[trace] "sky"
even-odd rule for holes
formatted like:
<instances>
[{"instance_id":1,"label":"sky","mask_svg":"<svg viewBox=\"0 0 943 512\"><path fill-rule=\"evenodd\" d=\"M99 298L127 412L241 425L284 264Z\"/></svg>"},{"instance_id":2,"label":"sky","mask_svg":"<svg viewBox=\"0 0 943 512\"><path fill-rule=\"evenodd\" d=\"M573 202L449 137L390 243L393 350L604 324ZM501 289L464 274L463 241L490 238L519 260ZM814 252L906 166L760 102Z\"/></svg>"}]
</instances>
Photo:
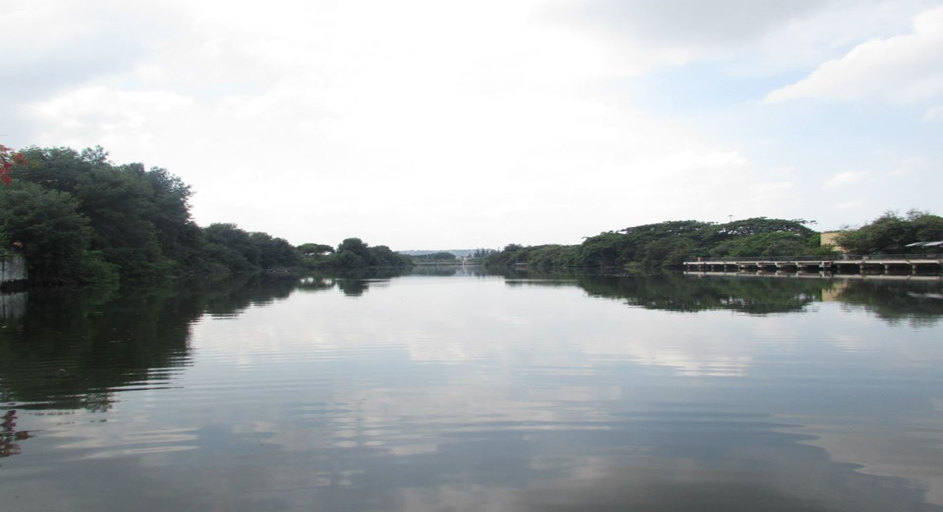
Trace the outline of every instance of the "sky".
<instances>
[{"instance_id":1,"label":"sky","mask_svg":"<svg viewBox=\"0 0 943 512\"><path fill-rule=\"evenodd\" d=\"M757 216L811 219L818 230L860 225L889 210L922 209L943 215L943 0L796 0L788 2L747 0L477 0L473 2L386 0L227 2L218 1L0 0L4 21L0 75L0 144L16 148L31 146L105 147L115 163L137 162L166 168L193 186L192 210L197 223L232 222L249 231L264 231L296 243L337 243L351 235L398 250L492 247L508 244L579 243L583 237L645 223L690 219L719 222Z\"/></svg>"}]
</instances>

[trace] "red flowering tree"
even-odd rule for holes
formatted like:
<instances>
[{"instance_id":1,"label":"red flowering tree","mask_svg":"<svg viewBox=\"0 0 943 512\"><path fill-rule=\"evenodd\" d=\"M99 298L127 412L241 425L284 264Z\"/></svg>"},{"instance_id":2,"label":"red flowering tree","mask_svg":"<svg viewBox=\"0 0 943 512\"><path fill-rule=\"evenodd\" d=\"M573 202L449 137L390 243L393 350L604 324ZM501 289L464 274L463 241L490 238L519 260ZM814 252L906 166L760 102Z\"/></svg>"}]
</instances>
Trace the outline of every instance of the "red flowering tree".
<instances>
[{"instance_id":1,"label":"red flowering tree","mask_svg":"<svg viewBox=\"0 0 943 512\"><path fill-rule=\"evenodd\" d=\"M11 183L12 179L10 175L11 173L13 164L12 159L9 155L10 149L0 144L0 181L7 185Z\"/></svg>"},{"instance_id":2,"label":"red flowering tree","mask_svg":"<svg viewBox=\"0 0 943 512\"><path fill-rule=\"evenodd\" d=\"M11 149L0 144L0 181L5 185L9 185L12 181L12 170L14 165L25 163L25 157L20 153L11 153Z\"/></svg>"}]
</instances>

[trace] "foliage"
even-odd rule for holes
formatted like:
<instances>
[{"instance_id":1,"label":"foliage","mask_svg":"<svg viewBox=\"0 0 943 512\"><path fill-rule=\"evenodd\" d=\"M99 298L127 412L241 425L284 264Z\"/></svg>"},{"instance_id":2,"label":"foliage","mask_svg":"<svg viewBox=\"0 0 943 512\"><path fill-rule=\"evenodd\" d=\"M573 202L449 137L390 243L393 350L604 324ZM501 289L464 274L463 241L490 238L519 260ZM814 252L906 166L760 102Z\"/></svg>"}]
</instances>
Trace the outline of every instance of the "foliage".
<instances>
[{"instance_id":1,"label":"foliage","mask_svg":"<svg viewBox=\"0 0 943 512\"><path fill-rule=\"evenodd\" d=\"M36 184L18 181L0 189L0 227L11 243L21 246L29 266L30 277L32 281L50 283L67 283L97 280L102 281L113 280L116 274L114 266L104 262L101 253L89 249L93 233L88 219L79 213L77 201L68 193L44 189Z\"/></svg>"},{"instance_id":2,"label":"foliage","mask_svg":"<svg viewBox=\"0 0 943 512\"><path fill-rule=\"evenodd\" d=\"M396 253L385 245L371 247L358 238L348 238L341 242L334 253L321 256L309 261L309 267L315 269L341 271L369 268L405 268L412 265L412 261L409 257Z\"/></svg>"},{"instance_id":3,"label":"foliage","mask_svg":"<svg viewBox=\"0 0 943 512\"><path fill-rule=\"evenodd\" d=\"M711 256L747 257L752 256L761 256L770 257L800 255L807 253L809 242L808 237L792 232L775 232L773 233L759 233L726 240L713 247L710 252Z\"/></svg>"},{"instance_id":4,"label":"foliage","mask_svg":"<svg viewBox=\"0 0 943 512\"><path fill-rule=\"evenodd\" d=\"M334 253L334 248L330 245L314 243L306 243L298 246L297 247L298 252L304 257L316 257L325 255L330 253Z\"/></svg>"},{"instance_id":5,"label":"foliage","mask_svg":"<svg viewBox=\"0 0 943 512\"><path fill-rule=\"evenodd\" d=\"M232 272L246 272L259 269L258 264L260 257L259 248L255 246L248 232L231 223L214 223L207 227L203 231L205 239L207 253L212 261L220 263Z\"/></svg>"},{"instance_id":6,"label":"foliage","mask_svg":"<svg viewBox=\"0 0 943 512\"><path fill-rule=\"evenodd\" d=\"M165 169L153 166L149 171L140 163L117 165L110 162L107 153L100 147L78 151L68 148L42 148L32 147L8 157L8 148L0 148L4 168L15 172L16 179L10 191L15 190L17 209L4 209L9 242L21 241L28 255L27 260L34 280L65 282L97 281L117 271L123 280L135 282L190 276L225 276L231 274L300 266L303 256L287 241L262 232L249 233L232 224L215 224L203 229L192 220L189 201L192 194L191 187ZM43 230L41 226L57 223L57 227Z\"/></svg>"},{"instance_id":7,"label":"foliage","mask_svg":"<svg viewBox=\"0 0 943 512\"><path fill-rule=\"evenodd\" d=\"M392 251L388 246L382 245L369 248L372 256L373 266L385 268L401 268L411 266L412 262L410 258Z\"/></svg>"},{"instance_id":8,"label":"foliage","mask_svg":"<svg viewBox=\"0 0 943 512\"><path fill-rule=\"evenodd\" d=\"M263 269L283 268L292 267L299 265L301 261L301 256L295 248L286 239L274 237L264 232L254 232L250 234L250 240L257 249L259 255L258 266Z\"/></svg>"},{"instance_id":9,"label":"foliage","mask_svg":"<svg viewBox=\"0 0 943 512\"><path fill-rule=\"evenodd\" d=\"M0 144L0 184L9 185L12 183L12 173L14 165L17 164L21 165L25 163L26 159L22 153L11 153L11 149Z\"/></svg>"},{"instance_id":10,"label":"foliage","mask_svg":"<svg viewBox=\"0 0 943 512\"><path fill-rule=\"evenodd\" d=\"M190 219L188 200L190 193L189 187L163 169L156 168L147 172L141 164L112 165L107 159L107 154L100 147L79 152L68 148L27 148L23 153L27 162L17 167L17 180L36 184L47 190L67 193L76 199L78 212L88 219L91 230L91 248L100 252L108 263L117 267L123 278L133 280L156 279L169 276L186 264L192 264L200 251L201 240L197 228Z\"/></svg>"},{"instance_id":11,"label":"foliage","mask_svg":"<svg viewBox=\"0 0 943 512\"><path fill-rule=\"evenodd\" d=\"M808 221L800 220L772 219L760 217L718 224L695 221L672 221L631 227L618 231L605 232L585 239L581 245L548 245L528 247L512 244L496 254L489 255L484 262L490 266L526 265L541 268L589 267L622 268L630 267L648 269L679 265L684 261L701 255L722 256L747 256L804 255L819 251L817 233L803 225Z\"/></svg>"},{"instance_id":12,"label":"foliage","mask_svg":"<svg viewBox=\"0 0 943 512\"><path fill-rule=\"evenodd\" d=\"M943 218L925 211L911 210L904 217L895 212L887 212L871 222L857 229L845 231L839 235L836 241L847 251L857 254L867 254L880 252L889 253L922 252L922 248L907 248L906 245L916 242L923 242L943 240Z\"/></svg>"}]
</instances>

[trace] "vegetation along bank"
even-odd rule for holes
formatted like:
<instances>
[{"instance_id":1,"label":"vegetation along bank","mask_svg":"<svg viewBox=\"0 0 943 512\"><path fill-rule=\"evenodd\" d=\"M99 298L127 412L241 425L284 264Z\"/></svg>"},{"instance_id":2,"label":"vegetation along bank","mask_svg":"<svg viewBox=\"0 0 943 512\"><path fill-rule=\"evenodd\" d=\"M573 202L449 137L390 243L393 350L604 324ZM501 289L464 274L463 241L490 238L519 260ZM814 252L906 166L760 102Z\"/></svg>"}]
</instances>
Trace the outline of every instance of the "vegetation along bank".
<instances>
[{"instance_id":1,"label":"vegetation along bank","mask_svg":"<svg viewBox=\"0 0 943 512\"><path fill-rule=\"evenodd\" d=\"M27 148L15 153L0 145L0 246L3 252L17 251L26 258L30 284L72 284L114 282L142 282L181 278L219 278L242 273L312 269L342 270L371 267L405 267L411 261L383 246L372 247L355 237L344 241L336 248L313 242L296 247L284 239L262 232L248 232L229 222L200 227L192 220L190 203L192 189L178 177L159 167L145 168L141 163L113 164L101 147L79 151L68 148Z\"/></svg>"},{"instance_id":2,"label":"vegetation along bank","mask_svg":"<svg viewBox=\"0 0 943 512\"><path fill-rule=\"evenodd\" d=\"M943 240L943 218L927 212L912 210L905 215L889 212L860 228L842 230L834 239L834 244L822 244L822 234L808 227L811 222L803 220L773 219L762 217L719 223L695 221L673 221L637 226L588 237L580 244L524 246L512 244L485 259L485 264L492 267L525 266L546 269L579 268L622 268L646 270L681 266L683 262L703 257L719 258L731 257L833 256L839 252L858 254L889 253L898 254L918 252L927 249L907 246L915 242Z\"/></svg>"}]
</instances>

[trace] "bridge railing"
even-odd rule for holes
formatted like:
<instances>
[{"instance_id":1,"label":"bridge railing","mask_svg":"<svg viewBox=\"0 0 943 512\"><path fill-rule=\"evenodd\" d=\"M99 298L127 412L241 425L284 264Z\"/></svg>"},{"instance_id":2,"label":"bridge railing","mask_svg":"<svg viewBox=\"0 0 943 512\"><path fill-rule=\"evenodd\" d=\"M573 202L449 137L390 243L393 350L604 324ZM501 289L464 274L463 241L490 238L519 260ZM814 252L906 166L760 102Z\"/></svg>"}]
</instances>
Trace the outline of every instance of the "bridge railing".
<instances>
[{"instance_id":1,"label":"bridge railing","mask_svg":"<svg viewBox=\"0 0 943 512\"><path fill-rule=\"evenodd\" d=\"M876 260L898 260L905 259L909 260L928 259L936 260L939 259L943 259L943 254L937 253L912 253L908 254L874 254L864 257L865 259Z\"/></svg>"},{"instance_id":2,"label":"bridge railing","mask_svg":"<svg viewBox=\"0 0 943 512\"><path fill-rule=\"evenodd\" d=\"M877 261L886 260L943 259L943 254L928 253L920 254L915 254L887 254L853 255L853 254L834 256L776 256L754 257L702 257L695 261L689 261L686 263L729 262L775 262L794 261L798 262L809 261L859 261L864 260Z\"/></svg>"},{"instance_id":3,"label":"bridge railing","mask_svg":"<svg viewBox=\"0 0 943 512\"><path fill-rule=\"evenodd\" d=\"M695 261L690 261L690 263L703 262L764 262L768 261L772 262L781 261L833 261L841 258L817 256L766 256L764 257L702 257Z\"/></svg>"}]
</instances>

